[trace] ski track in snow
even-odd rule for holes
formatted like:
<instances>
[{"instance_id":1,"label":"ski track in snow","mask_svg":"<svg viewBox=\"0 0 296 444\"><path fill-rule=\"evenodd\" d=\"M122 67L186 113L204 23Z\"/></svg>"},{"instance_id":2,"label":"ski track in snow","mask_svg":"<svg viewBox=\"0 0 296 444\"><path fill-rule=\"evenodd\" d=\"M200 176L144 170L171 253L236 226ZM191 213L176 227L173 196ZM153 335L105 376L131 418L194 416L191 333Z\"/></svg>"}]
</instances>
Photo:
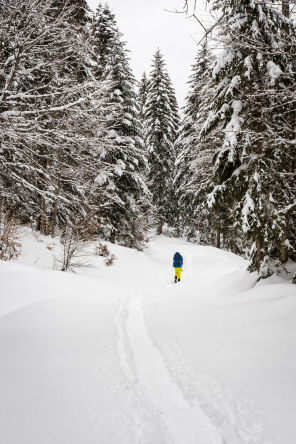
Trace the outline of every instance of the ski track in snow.
<instances>
[{"instance_id":1,"label":"ski track in snow","mask_svg":"<svg viewBox=\"0 0 296 444\"><path fill-rule=\"evenodd\" d=\"M151 427L137 421L138 425L142 430L133 441L139 443L172 444L271 444L272 440L262 437L262 428L260 423L257 419L258 413L249 401L232 396L214 380L208 376L200 367L191 365L184 359L174 341L166 336L164 332L153 331L153 323L145 318L141 300L153 292L157 292L169 285L162 274L155 282L141 288L135 293L122 298L115 320L117 333L117 349L122 370L129 383L130 388L137 398L140 407L146 411L145 419L153 422L154 437L145 436L145 430L151 432ZM193 261L191 255L186 250L185 254L187 266L184 272L190 274L193 267ZM165 348L165 360L162 348L150 337L149 330L154 339L156 332ZM190 380L200 381L187 387Z\"/></svg>"},{"instance_id":2,"label":"ski track in snow","mask_svg":"<svg viewBox=\"0 0 296 444\"><path fill-rule=\"evenodd\" d=\"M154 338L157 337L154 341L154 346L164 358L166 366L174 383L178 386L187 402L193 407L199 408L206 414L219 430L222 441L216 441L225 444L270 444L274 441L271 437L263 436L264 427L261 421L261 413L256 409L251 401L247 399L235 396L230 393L213 378L208 375L205 369L195 362L193 356L185 356L164 330L158 332L156 326L160 323L156 320L158 314L154 313L147 321L147 330L154 333ZM195 443L200 441L191 441Z\"/></svg>"},{"instance_id":3,"label":"ski track in snow","mask_svg":"<svg viewBox=\"0 0 296 444\"><path fill-rule=\"evenodd\" d=\"M133 296L121 304L116 319L118 335L118 352L122 369L139 401L149 413L160 433L154 440L153 444L188 444L198 442L205 444L210 443L218 444L223 442L219 437L208 419L197 409L190 406L184 398L179 387L173 383L169 373L165 366L161 355L153 345L149 337L145 326L144 317L141 305L141 297ZM139 443L144 442L139 439Z\"/></svg>"},{"instance_id":4,"label":"ski track in snow","mask_svg":"<svg viewBox=\"0 0 296 444\"><path fill-rule=\"evenodd\" d=\"M162 356L154 346L148 335L144 320L140 297L136 297L131 299L129 303L129 313L127 321L127 333L133 353L133 360L135 368L137 380L141 387L145 397L155 412L160 422L163 434L161 442L172 444L186 444L198 442L205 444L215 443L219 444L223 442L219 436L218 431L198 407L193 407L187 402L178 386L173 381L164 363Z\"/></svg>"}]
</instances>

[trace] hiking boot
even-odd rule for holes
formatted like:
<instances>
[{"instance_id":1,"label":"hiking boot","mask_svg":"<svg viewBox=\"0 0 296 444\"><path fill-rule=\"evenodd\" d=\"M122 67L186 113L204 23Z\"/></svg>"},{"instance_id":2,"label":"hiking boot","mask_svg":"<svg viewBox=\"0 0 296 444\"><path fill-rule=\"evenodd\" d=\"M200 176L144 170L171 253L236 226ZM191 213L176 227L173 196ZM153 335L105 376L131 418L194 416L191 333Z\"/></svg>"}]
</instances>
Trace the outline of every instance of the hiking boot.
<instances>
[{"instance_id":1,"label":"hiking boot","mask_svg":"<svg viewBox=\"0 0 296 444\"><path fill-rule=\"evenodd\" d=\"M174 282L177 283L178 280L176 275L175 278Z\"/></svg>"}]
</instances>

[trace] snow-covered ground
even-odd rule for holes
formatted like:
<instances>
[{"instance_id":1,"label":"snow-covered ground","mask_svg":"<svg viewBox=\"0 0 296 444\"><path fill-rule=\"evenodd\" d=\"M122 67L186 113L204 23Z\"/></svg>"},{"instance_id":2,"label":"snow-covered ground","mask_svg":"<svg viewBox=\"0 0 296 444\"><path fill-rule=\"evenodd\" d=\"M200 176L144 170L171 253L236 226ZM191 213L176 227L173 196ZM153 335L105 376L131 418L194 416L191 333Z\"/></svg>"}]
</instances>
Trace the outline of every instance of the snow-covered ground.
<instances>
[{"instance_id":1,"label":"snow-covered ground","mask_svg":"<svg viewBox=\"0 0 296 444\"><path fill-rule=\"evenodd\" d=\"M76 274L52 271L53 259L60 247L58 240L30 234L28 230L24 237L22 254L16 263L0 262L0 444L262 444L294 444L296 440L295 420L296 400L296 286L283 279L273 277L258 284L255 275L245 272L246 262L233 254L208 247L202 247L162 236L154 238L143 253L114 245L109 247L117 259L112 267L106 267L101 257L92 256L95 267L83 270ZM172 255L177 250L184 256L184 269L180 284L173 284Z\"/></svg>"}]
</instances>

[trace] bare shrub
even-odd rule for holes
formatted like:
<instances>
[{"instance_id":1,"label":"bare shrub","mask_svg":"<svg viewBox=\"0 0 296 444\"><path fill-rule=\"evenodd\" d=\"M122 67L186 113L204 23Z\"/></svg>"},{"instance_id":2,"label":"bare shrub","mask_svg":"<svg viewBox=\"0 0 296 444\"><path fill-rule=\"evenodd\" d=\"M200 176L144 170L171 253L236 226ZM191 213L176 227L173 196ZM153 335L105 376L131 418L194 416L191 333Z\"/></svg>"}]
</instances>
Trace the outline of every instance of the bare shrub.
<instances>
[{"instance_id":1,"label":"bare shrub","mask_svg":"<svg viewBox=\"0 0 296 444\"><path fill-rule=\"evenodd\" d=\"M19 229L13 220L5 213L0 213L0 259L5 261L9 261L15 259L17 259L21 252L21 246Z\"/></svg>"},{"instance_id":2,"label":"bare shrub","mask_svg":"<svg viewBox=\"0 0 296 444\"><path fill-rule=\"evenodd\" d=\"M95 253L97 256L101 256L107 258L110 254L110 252L107 245L100 242L95 248Z\"/></svg>"},{"instance_id":3,"label":"bare shrub","mask_svg":"<svg viewBox=\"0 0 296 444\"><path fill-rule=\"evenodd\" d=\"M101 242L96 246L95 250L95 254L106 258L104 262L106 266L111 266L114 262L116 258L116 256L110 252L107 245Z\"/></svg>"},{"instance_id":4,"label":"bare shrub","mask_svg":"<svg viewBox=\"0 0 296 444\"><path fill-rule=\"evenodd\" d=\"M111 266L115 260L116 258L117 257L113 254L110 254L105 260L105 265L107 266Z\"/></svg>"},{"instance_id":5,"label":"bare shrub","mask_svg":"<svg viewBox=\"0 0 296 444\"><path fill-rule=\"evenodd\" d=\"M73 227L68 226L64 231L61 241L63 247L62 252L60 256L56 258L56 263L58 267L61 271L65 271L70 270L74 273L76 268L84 268L93 266L88 259L90 254L87 250L90 246L90 241L85 240L80 237L76 229Z\"/></svg>"},{"instance_id":6,"label":"bare shrub","mask_svg":"<svg viewBox=\"0 0 296 444\"><path fill-rule=\"evenodd\" d=\"M97 217L94 213L89 213L87 216L78 218L64 229L61 241L63 247L61 255L55 259L54 267L63 271L71 270L73 273L76 268L82 268L93 267L93 264L89 260L91 244L95 239L99 224Z\"/></svg>"}]
</instances>

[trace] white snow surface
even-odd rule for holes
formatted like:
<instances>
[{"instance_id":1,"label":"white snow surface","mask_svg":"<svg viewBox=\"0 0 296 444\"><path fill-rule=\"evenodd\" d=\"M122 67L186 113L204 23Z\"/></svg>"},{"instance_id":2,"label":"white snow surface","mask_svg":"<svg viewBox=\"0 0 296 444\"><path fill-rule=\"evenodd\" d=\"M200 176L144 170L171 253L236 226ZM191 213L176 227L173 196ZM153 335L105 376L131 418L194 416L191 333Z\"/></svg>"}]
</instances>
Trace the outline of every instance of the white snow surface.
<instances>
[{"instance_id":1,"label":"white snow surface","mask_svg":"<svg viewBox=\"0 0 296 444\"><path fill-rule=\"evenodd\" d=\"M6 444L294 444L296 440L295 422L296 400L296 285L276 276L256 284L256 275L247 273L245 260L231 253L188 243L183 240L160 236L153 238L143 253L115 245L107 244L117 258L113 266L106 267L101 257L92 256L95 268L85 269L76 274L52 271L53 259L60 247L58 239L34 235L28 231L24 233L22 254L16 263L0 262L0 442ZM173 284L172 255L178 251L185 257L181 283ZM293 263L288 267L293 274Z\"/></svg>"},{"instance_id":2,"label":"white snow surface","mask_svg":"<svg viewBox=\"0 0 296 444\"><path fill-rule=\"evenodd\" d=\"M274 61L269 61L267 64L267 68L268 74L271 79L273 82L280 77L283 73L283 72L280 67L273 62Z\"/></svg>"},{"instance_id":3,"label":"white snow surface","mask_svg":"<svg viewBox=\"0 0 296 444\"><path fill-rule=\"evenodd\" d=\"M243 118L238 115L242 111L243 105L242 101L238 100L233 100L232 105L233 113L230 120L225 129L226 135L226 140L224 145L228 147L229 146L232 150L237 144L237 134L240 132L241 128L241 123L243 122ZM233 161L233 154L231 150L229 156L229 161Z\"/></svg>"}]
</instances>

